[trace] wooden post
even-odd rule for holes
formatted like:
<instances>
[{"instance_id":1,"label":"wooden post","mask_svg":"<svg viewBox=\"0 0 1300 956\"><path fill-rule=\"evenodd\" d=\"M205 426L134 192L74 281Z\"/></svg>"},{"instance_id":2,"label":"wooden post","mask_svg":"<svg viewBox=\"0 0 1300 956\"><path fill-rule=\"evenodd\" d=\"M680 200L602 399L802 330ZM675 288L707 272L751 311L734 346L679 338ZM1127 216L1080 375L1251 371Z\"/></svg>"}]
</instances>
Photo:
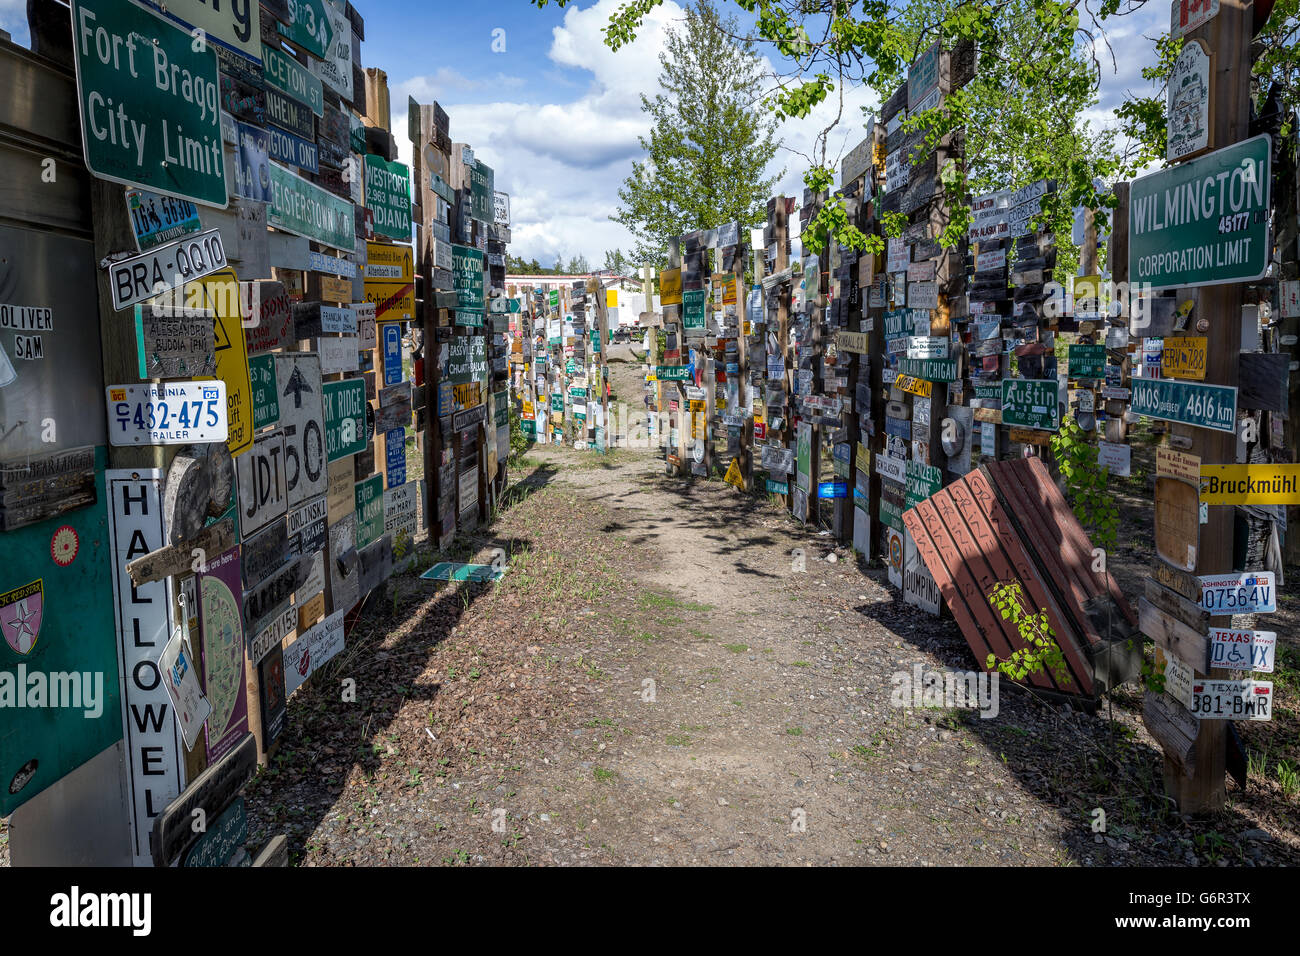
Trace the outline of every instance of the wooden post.
<instances>
[{"instance_id":1,"label":"wooden post","mask_svg":"<svg viewBox=\"0 0 1300 956\"><path fill-rule=\"evenodd\" d=\"M791 385L794 377L792 368L792 352L789 343L790 303L791 280L786 280L786 289L779 283L771 289L778 299L776 335L784 369L783 382L785 397L781 427L773 438L769 422L769 442L789 447L795 435L789 419L793 405ZM790 267L788 244L788 197L778 196L773 200L772 229L777 249L775 265L775 275ZM793 507L793 493L781 495L782 506L789 512ZM787 483L794 480L791 474L783 476Z\"/></svg>"}]
</instances>

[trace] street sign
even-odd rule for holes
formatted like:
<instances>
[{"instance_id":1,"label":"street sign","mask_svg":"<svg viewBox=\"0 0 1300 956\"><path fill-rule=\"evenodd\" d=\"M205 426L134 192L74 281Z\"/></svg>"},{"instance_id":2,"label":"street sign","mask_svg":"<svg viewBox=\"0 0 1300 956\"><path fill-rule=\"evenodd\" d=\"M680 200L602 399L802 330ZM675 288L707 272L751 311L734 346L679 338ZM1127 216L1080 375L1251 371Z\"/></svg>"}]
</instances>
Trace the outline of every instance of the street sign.
<instances>
[{"instance_id":1,"label":"street sign","mask_svg":"<svg viewBox=\"0 0 1300 956\"><path fill-rule=\"evenodd\" d=\"M324 116L323 88L320 79L287 54L274 47L262 44L262 62L264 79L272 86L308 105L316 116Z\"/></svg>"},{"instance_id":2,"label":"street sign","mask_svg":"<svg viewBox=\"0 0 1300 956\"><path fill-rule=\"evenodd\" d=\"M305 353L275 355L275 373L278 396L280 430L285 436L285 462L287 505L291 508L299 506L306 500L324 494L327 488L327 469L320 361L318 356Z\"/></svg>"},{"instance_id":3,"label":"street sign","mask_svg":"<svg viewBox=\"0 0 1300 956\"><path fill-rule=\"evenodd\" d=\"M205 45L197 52L192 35L150 9L129 0L73 0L72 31L84 153L88 169L100 178L182 197L224 209L227 201L220 116L220 86L216 53Z\"/></svg>"},{"instance_id":4,"label":"street sign","mask_svg":"<svg viewBox=\"0 0 1300 956\"><path fill-rule=\"evenodd\" d=\"M328 48L334 39L334 28L331 20L326 11L324 0L288 0L287 5L289 16L287 25L277 22L276 26L279 32L293 42L318 57L324 57Z\"/></svg>"},{"instance_id":5,"label":"street sign","mask_svg":"<svg viewBox=\"0 0 1300 956\"><path fill-rule=\"evenodd\" d=\"M1094 379L1105 378L1106 352L1104 345L1069 345L1068 350L1068 374L1069 378Z\"/></svg>"},{"instance_id":6,"label":"street sign","mask_svg":"<svg viewBox=\"0 0 1300 956\"><path fill-rule=\"evenodd\" d=\"M1263 277L1269 260L1268 228L1271 205L1271 136L1264 133L1173 167L1139 177L1131 183L1129 206L1129 274L1131 283L1149 285L1155 290L1190 285L1211 285L1252 281Z\"/></svg>"},{"instance_id":7,"label":"street sign","mask_svg":"<svg viewBox=\"0 0 1300 956\"><path fill-rule=\"evenodd\" d=\"M113 310L121 310L183 284L209 275L226 267L227 261L220 230L214 228L204 233L154 247L143 253L110 262L108 268Z\"/></svg>"},{"instance_id":8,"label":"street sign","mask_svg":"<svg viewBox=\"0 0 1300 956\"><path fill-rule=\"evenodd\" d=\"M250 382L252 387L253 423L254 430L258 431L279 421L279 394L277 386L275 370L276 356L267 354L249 358Z\"/></svg>"},{"instance_id":9,"label":"street sign","mask_svg":"<svg viewBox=\"0 0 1300 956\"><path fill-rule=\"evenodd\" d=\"M366 431L366 403L364 381L360 379L348 379L343 381L329 382L322 384L327 457L330 462L365 451L367 446Z\"/></svg>"},{"instance_id":10,"label":"street sign","mask_svg":"<svg viewBox=\"0 0 1300 956\"><path fill-rule=\"evenodd\" d=\"M1231 387L1199 384L1166 379L1154 379L1139 377L1132 379L1131 410L1139 415L1232 433L1236 430L1237 388Z\"/></svg>"},{"instance_id":11,"label":"street sign","mask_svg":"<svg viewBox=\"0 0 1300 956\"><path fill-rule=\"evenodd\" d=\"M284 434L277 429L257 437L249 450L235 460L240 510L240 530L242 536L251 535L273 520L284 516L287 508L287 497Z\"/></svg>"},{"instance_id":12,"label":"street sign","mask_svg":"<svg viewBox=\"0 0 1300 956\"><path fill-rule=\"evenodd\" d=\"M406 165L395 162L390 163L375 154L366 154L365 159L365 191L366 207L373 212L375 233L405 242L411 241L410 171Z\"/></svg>"},{"instance_id":13,"label":"street sign","mask_svg":"<svg viewBox=\"0 0 1300 956\"><path fill-rule=\"evenodd\" d=\"M1056 379L1037 380L1027 379L1007 379L1002 381L1002 424L1055 432L1059 427L1059 391Z\"/></svg>"},{"instance_id":14,"label":"street sign","mask_svg":"<svg viewBox=\"0 0 1300 956\"><path fill-rule=\"evenodd\" d=\"M687 330L698 329L702 331L705 327L705 307L707 295L706 290L701 289L697 290L687 290L682 293L682 312L683 328Z\"/></svg>"},{"instance_id":15,"label":"street sign","mask_svg":"<svg viewBox=\"0 0 1300 956\"><path fill-rule=\"evenodd\" d=\"M307 181L277 163L270 163L272 197L267 218L269 226L308 238L335 249L351 251L355 248L356 223L353 204Z\"/></svg>"},{"instance_id":16,"label":"street sign","mask_svg":"<svg viewBox=\"0 0 1300 956\"><path fill-rule=\"evenodd\" d=\"M693 367L689 365L680 365L676 366L657 366L655 370L655 375L658 380L663 381L690 381L693 377Z\"/></svg>"},{"instance_id":17,"label":"street sign","mask_svg":"<svg viewBox=\"0 0 1300 956\"><path fill-rule=\"evenodd\" d=\"M197 30L202 32L207 40L241 55L256 64L261 60L261 37L260 7L257 3L233 2L223 5L219 2L209 3L205 0L150 0L150 5L162 9L168 17L192 34Z\"/></svg>"},{"instance_id":18,"label":"street sign","mask_svg":"<svg viewBox=\"0 0 1300 956\"><path fill-rule=\"evenodd\" d=\"M356 548L363 549L378 539L384 534L384 480L382 475L377 474L355 484Z\"/></svg>"},{"instance_id":19,"label":"street sign","mask_svg":"<svg viewBox=\"0 0 1300 956\"><path fill-rule=\"evenodd\" d=\"M1201 464L1200 469L1200 501L1210 505L1300 505L1300 464Z\"/></svg>"},{"instance_id":20,"label":"street sign","mask_svg":"<svg viewBox=\"0 0 1300 956\"><path fill-rule=\"evenodd\" d=\"M403 379L401 337L401 327L393 322L382 325L383 337L383 378L385 387L399 384Z\"/></svg>"},{"instance_id":21,"label":"street sign","mask_svg":"<svg viewBox=\"0 0 1300 956\"><path fill-rule=\"evenodd\" d=\"M1225 615L1251 613L1271 613L1276 611L1276 584L1273 572L1246 572L1204 576L1200 577L1201 594L1200 607L1215 615Z\"/></svg>"},{"instance_id":22,"label":"street sign","mask_svg":"<svg viewBox=\"0 0 1300 956\"><path fill-rule=\"evenodd\" d=\"M107 387L110 444L117 447L203 443L228 440L225 385L221 382L174 382L166 384L116 385Z\"/></svg>"}]
</instances>

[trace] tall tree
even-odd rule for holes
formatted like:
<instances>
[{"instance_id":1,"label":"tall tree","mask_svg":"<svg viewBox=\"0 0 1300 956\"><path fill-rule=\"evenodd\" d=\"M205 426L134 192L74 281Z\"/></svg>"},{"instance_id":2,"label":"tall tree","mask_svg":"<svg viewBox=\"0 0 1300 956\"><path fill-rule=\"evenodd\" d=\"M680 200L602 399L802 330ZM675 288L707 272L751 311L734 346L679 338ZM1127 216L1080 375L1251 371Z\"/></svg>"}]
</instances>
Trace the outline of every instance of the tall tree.
<instances>
[{"instance_id":1,"label":"tall tree","mask_svg":"<svg viewBox=\"0 0 1300 956\"><path fill-rule=\"evenodd\" d=\"M632 172L619 191L620 207L612 219L628 227L636 238L635 258L641 262L662 263L668 239L698 228L709 228L736 220L748 226L764 219L764 204L783 174L764 179L764 171L777 150L776 120L756 108L763 95L761 65L749 41L733 39L739 30L734 19L723 20L710 2L699 0L687 13L683 27L668 31L665 52L660 55L660 92L652 99L641 95L642 109L653 120L650 134L639 139L647 158L633 163Z\"/></svg>"}]
</instances>

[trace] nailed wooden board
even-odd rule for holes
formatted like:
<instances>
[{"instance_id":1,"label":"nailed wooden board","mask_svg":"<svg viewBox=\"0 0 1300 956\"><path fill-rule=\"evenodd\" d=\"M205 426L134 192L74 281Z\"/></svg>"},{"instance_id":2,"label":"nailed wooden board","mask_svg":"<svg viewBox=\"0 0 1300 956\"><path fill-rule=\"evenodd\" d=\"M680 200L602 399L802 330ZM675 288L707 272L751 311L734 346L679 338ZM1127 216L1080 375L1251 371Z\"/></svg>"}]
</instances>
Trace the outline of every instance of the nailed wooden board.
<instances>
[{"instance_id":1,"label":"nailed wooden board","mask_svg":"<svg viewBox=\"0 0 1300 956\"><path fill-rule=\"evenodd\" d=\"M1161 746L1166 756L1170 757L1180 764L1186 776L1192 777L1195 772L1196 739L1199 728L1197 720L1180 704L1168 696L1147 691L1144 695L1143 706L1143 720L1148 730Z\"/></svg>"},{"instance_id":2,"label":"nailed wooden board","mask_svg":"<svg viewBox=\"0 0 1300 956\"><path fill-rule=\"evenodd\" d=\"M155 866L168 867L193 839L193 811L201 809L209 823L214 822L224 808L228 806L246 782L252 777L257 765L257 745L253 736L249 733L221 760L201 773L184 791L155 818L150 842Z\"/></svg>"},{"instance_id":3,"label":"nailed wooden board","mask_svg":"<svg viewBox=\"0 0 1300 956\"><path fill-rule=\"evenodd\" d=\"M1156 552L1162 559L1180 570L1189 572L1195 569L1199 546L1200 531L1199 510L1199 493L1196 487L1174 478L1159 476L1156 480L1154 514Z\"/></svg>"},{"instance_id":4,"label":"nailed wooden board","mask_svg":"<svg viewBox=\"0 0 1300 956\"><path fill-rule=\"evenodd\" d=\"M228 518L202 529L195 537L178 544L169 545L133 560L126 565L126 570L136 588L171 576L190 572L196 559L195 550L214 556L223 554L237 544L233 519Z\"/></svg>"},{"instance_id":5,"label":"nailed wooden board","mask_svg":"<svg viewBox=\"0 0 1300 956\"><path fill-rule=\"evenodd\" d=\"M1201 673L1205 673L1208 665L1209 641L1207 633L1189 626L1177 618L1153 604L1144 597L1139 599L1140 629L1168 654Z\"/></svg>"}]
</instances>

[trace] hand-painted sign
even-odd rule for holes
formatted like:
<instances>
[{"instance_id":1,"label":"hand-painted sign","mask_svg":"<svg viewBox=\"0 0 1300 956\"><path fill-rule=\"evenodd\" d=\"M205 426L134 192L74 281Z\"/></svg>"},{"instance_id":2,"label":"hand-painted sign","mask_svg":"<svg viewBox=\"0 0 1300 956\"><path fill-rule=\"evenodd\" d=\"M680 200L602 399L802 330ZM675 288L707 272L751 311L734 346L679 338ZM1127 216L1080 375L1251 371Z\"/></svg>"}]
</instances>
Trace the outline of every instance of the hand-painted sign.
<instances>
[{"instance_id":1,"label":"hand-painted sign","mask_svg":"<svg viewBox=\"0 0 1300 956\"><path fill-rule=\"evenodd\" d=\"M1167 161L1172 163L1204 150L1208 145L1211 111L1211 59L1203 40L1186 41L1173 64L1167 82Z\"/></svg>"},{"instance_id":2,"label":"hand-painted sign","mask_svg":"<svg viewBox=\"0 0 1300 956\"><path fill-rule=\"evenodd\" d=\"M101 178L183 197L218 208L227 208L227 197L219 110L220 88L216 54L204 44L198 50L190 34L147 7L118 0L76 0L72 5L72 35L82 126L82 138L87 167Z\"/></svg>"},{"instance_id":3,"label":"hand-painted sign","mask_svg":"<svg viewBox=\"0 0 1300 956\"><path fill-rule=\"evenodd\" d=\"M216 762L248 732L243 623L240 596L242 592L239 550L235 548L208 562L207 568L197 576L205 695L212 709L206 727L208 764ZM256 452L255 448L237 460L242 461Z\"/></svg>"},{"instance_id":4,"label":"hand-painted sign","mask_svg":"<svg viewBox=\"0 0 1300 956\"><path fill-rule=\"evenodd\" d=\"M1199 384L1166 379L1139 378L1132 378L1131 410L1139 415L1233 433L1236 429L1237 389L1233 387Z\"/></svg>"},{"instance_id":5,"label":"hand-painted sign","mask_svg":"<svg viewBox=\"0 0 1300 956\"><path fill-rule=\"evenodd\" d=\"M705 308L707 296L706 290L701 289L697 290L687 290L682 293L682 314L683 328L687 330L696 329L703 330L705 326Z\"/></svg>"},{"instance_id":6,"label":"hand-painted sign","mask_svg":"<svg viewBox=\"0 0 1300 956\"><path fill-rule=\"evenodd\" d=\"M1263 133L1190 161L1137 178L1131 184L1129 206L1129 281L1149 285L1155 290L1187 285L1210 285L1251 281L1263 277L1269 260L1268 223L1271 204L1271 136Z\"/></svg>"}]
</instances>

